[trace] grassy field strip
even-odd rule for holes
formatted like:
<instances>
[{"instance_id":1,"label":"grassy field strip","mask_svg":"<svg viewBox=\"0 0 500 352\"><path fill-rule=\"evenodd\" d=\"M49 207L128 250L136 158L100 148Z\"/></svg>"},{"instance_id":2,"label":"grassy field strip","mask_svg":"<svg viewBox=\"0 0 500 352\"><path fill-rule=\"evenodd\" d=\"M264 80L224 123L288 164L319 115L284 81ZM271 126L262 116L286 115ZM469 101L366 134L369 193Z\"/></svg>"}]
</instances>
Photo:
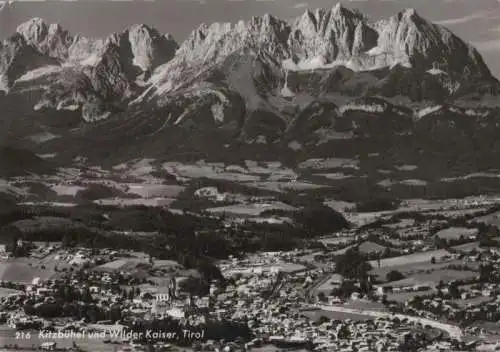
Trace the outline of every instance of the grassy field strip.
<instances>
[{"instance_id":1,"label":"grassy field strip","mask_svg":"<svg viewBox=\"0 0 500 352\"><path fill-rule=\"evenodd\" d=\"M388 267L414 263L430 262L432 257L434 257L438 260L445 256L451 254L447 251L443 249L441 250L437 250L425 252L411 254L403 256L384 259L380 260L380 267ZM378 262L375 260L369 262L374 268L378 268Z\"/></svg>"},{"instance_id":2,"label":"grassy field strip","mask_svg":"<svg viewBox=\"0 0 500 352\"><path fill-rule=\"evenodd\" d=\"M429 319L399 314L394 314L386 312L369 310L365 310L348 308L336 306L322 305L314 305L314 306L326 311L330 311L354 314L370 316L376 318L397 318L401 320L406 319L409 321L422 324L423 326L428 325L437 329L447 332L451 337L460 341L462 340L463 336L462 330L457 326L436 321Z\"/></svg>"}]
</instances>

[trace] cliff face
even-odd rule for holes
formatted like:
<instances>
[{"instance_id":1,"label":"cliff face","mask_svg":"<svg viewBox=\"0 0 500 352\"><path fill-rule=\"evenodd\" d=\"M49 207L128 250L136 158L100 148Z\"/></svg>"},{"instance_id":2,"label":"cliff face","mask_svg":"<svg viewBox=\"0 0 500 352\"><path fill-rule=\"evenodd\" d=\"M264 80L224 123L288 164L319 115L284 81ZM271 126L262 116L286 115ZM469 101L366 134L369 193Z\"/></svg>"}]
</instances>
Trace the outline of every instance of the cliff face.
<instances>
[{"instance_id":1,"label":"cliff face","mask_svg":"<svg viewBox=\"0 0 500 352\"><path fill-rule=\"evenodd\" d=\"M289 136L306 142L352 137L411 133L414 110L375 101L368 98L405 99L413 104L447 103L462 97L498 93L500 84L491 74L478 52L447 29L425 20L413 9L403 11L385 20L372 22L359 12L337 5L331 9L308 11L289 23L268 14L233 24L225 23L202 24L179 46L169 33L164 35L146 25L136 25L102 39L86 38L80 35L73 36L56 24L46 24L43 20L35 18L20 25L15 34L0 45L0 90L24 96L29 91L29 102L41 116L69 113L80 122L110 120L130 126L141 135L156 136L166 132L171 127L191 131L224 131L244 141L277 141ZM346 100L352 100L351 105L344 105Z\"/></svg>"}]
</instances>

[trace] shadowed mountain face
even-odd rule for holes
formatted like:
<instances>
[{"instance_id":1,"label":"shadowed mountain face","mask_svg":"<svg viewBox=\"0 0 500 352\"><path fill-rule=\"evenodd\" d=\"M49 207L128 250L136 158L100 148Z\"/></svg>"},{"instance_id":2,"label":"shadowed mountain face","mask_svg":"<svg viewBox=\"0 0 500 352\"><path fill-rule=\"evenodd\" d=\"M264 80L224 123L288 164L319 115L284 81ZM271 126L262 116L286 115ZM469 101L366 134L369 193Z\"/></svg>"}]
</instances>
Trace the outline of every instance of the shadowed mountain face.
<instances>
[{"instance_id":1,"label":"shadowed mountain face","mask_svg":"<svg viewBox=\"0 0 500 352\"><path fill-rule=\"evenodd\" d=\"M86 156L101 162L151 156L168 159L188 154L217 159L231 154L236 158L267 148L274 158L291 153L333 155L339 146L361 153L390 150L397 151L401 158L421 156L428 152L447 155L470 148L496 153L497 109L491 106L490 100L496 100L500 84L491 74L478 52L448 30L423 19L413 9L405 10L386 20L373 23L360 13L338 5L330 10L309 11L290 23L268 15L235 24L221 23L200 26L180 45L168 34L163 35L146 25L136 25L102 39L90 39L72 35L58 25L34 19L20 25L15 33L0 45L0 75L1 143L70 161L77 156ZM448 136L454 140L453 145L442 145Z\"/></svg>"}]
</instances>

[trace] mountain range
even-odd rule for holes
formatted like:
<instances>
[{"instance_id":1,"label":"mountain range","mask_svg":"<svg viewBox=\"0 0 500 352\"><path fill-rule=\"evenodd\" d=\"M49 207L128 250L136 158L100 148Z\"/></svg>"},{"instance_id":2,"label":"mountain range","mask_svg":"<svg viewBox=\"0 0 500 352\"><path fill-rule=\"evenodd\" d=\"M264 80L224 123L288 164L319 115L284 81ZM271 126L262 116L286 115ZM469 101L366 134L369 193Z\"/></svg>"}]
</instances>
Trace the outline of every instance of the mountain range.
<instances>
[{"instance_id":1,"label":"mountain range","mask_svg":"<svg viewBox=\"0 0 500 352\"><path fill-rule=\"evenodd\" d=\"M333 9L309 11L289 23L267 14L234 24L226 23L201 24L182 44L146 25L136 25L100 40L71 34L60 26L35 18L19 25L15 33L0 44L0 142L11 147L31 150L41 156L67 161L79 157L116 162L140 157L169 158L189 157L198 158L299 158L303 156L370 153L384 151L387 158L420 159L438 154L442 157L467 154L493 155L497 150L498 111L496 104L500 83L491 73L478 51L445 28L424 19L414 9L406 9L385 20L374 22L355 10L336 5Z\"/></svg>"}]
</instances>

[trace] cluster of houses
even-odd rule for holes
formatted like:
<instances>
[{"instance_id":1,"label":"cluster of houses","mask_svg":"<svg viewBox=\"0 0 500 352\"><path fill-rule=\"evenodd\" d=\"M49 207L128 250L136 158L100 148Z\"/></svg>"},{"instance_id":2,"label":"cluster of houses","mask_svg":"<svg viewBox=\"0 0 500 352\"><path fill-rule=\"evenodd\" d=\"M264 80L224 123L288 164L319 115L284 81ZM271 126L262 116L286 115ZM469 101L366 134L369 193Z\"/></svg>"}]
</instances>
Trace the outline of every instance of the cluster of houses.
<instances>
[{"instance_id":1,"label":"cluster of houses","mask_svg":"<svg viewBox=\"0 0 500 352\"><path fill-rule=\"evenodd\" d=\"M231 283L222 288L212 285L207 296L191 296L182 291L180 283L183 278L164 272L158 267L153 270L151 262L137 271L121 265L120 261L133 262L130 258L122 259L120 253L110 250L100 250L96 253L86 249L75 249L70 251L58 250L57 260L81 268L87 263L92 263L91 267L84 270L67 271L65 283L79 291L89 293L97 306L106 309L118 306L122 315L121 319L141 320L160 319L168 316L193 326L205 323L208 319L244 322L257 338L246 344L247 349L267 344L283 347L292 346L303 346L326 351L398 351L405 337L419 329L414 323L397 321L390 318L380 318L370 321L339 321L320 310L312 310L307 304L309 291L319 285L316 281L334 267L315 266L298 260L300 256L297 252L272 252L256 254L242 259L231 257L219 264L222 274ZM492 319L500 315L500 285L493 283L465 286L459 290L460 298L465 301L484 297L485 301L478 304L459 306L456 301L447 299L450 287L448 283L438 290L432 285L409 284L392 287L393 292L405 292L424 291L427 296L419 301L410 299L399 308L405 313L428 318L452 320L460 316L466 319ZM53 326L55 322L28 315L22 310L28 300L37 304L53 303L60 281L35 278L29 285L1 299L0 308L10 312L7 322L10 327L18 329ZM497 266L500 262L497 254L491 252L461 256L467 261L487 261ZM341 286L343 279L340 275L329 275L330 290ZM450 347L445 339L437 338L430 342L436 350ZM388 291L387 285L375 285L375 296L384 296ZM161 286L148 281L153 272L163 278ZM141 290L132 290L130 295L115 289L124 286L128 287L139 286ZM343 304L338 297L329 296L328 303L332 305ZM63 324L55 328L68 328ZM359 294L354 294L353 299L359 298Z\"/></svg>"},{"instance_id":2,"label":"cluster of houses","mask_svg":"<svg viewBox=\"0 0 500 352\"><path fill-rule=\"evenodd\" d=\"M314 350L325 351L398 351L404 337L415 330L416 326L409 322L403 322L382 317L372 321L341 321L324 317L328 315L324 312L310 309L304 303L305 293L312 282L312 278L320 276L321 270L309 269L285 273L279 270L263 270L277 264L287 256L283 253L267 253L249 261L233 259L230 264L222 265L223 275L236 278L235 285L228 287L225 292L218 294L211 313L235 320L245 319L249 327L259 339L249 343L247 347L256 347L263 343L268 343L279 347L302 346L313 346ZM274 291L274 295L268 296Z\"/></svg>"}]
</instances>

